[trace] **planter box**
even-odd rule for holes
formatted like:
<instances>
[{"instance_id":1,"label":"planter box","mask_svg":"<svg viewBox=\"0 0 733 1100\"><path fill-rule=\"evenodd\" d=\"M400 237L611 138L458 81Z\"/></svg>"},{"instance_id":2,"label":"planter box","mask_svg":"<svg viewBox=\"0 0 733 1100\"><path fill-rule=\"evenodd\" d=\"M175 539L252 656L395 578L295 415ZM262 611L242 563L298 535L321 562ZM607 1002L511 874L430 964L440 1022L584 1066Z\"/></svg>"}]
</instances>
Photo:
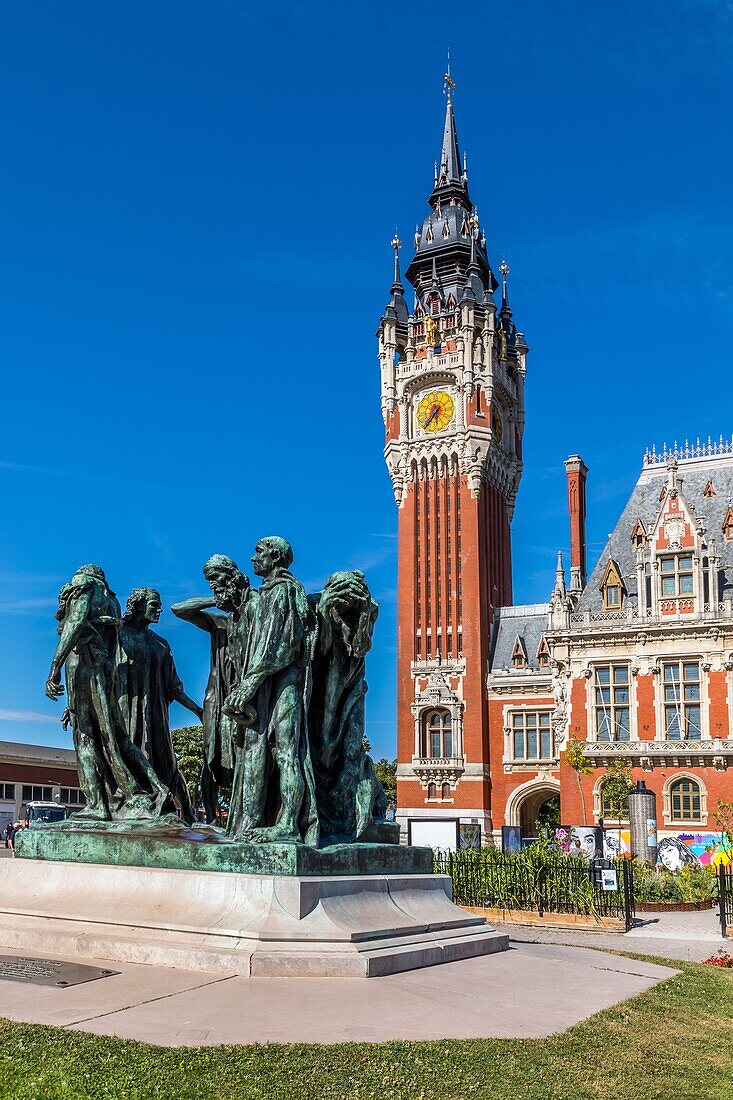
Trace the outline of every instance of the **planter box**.
<instances>
[{"instance_id":1,"label":"planter box","mask_svg":"<svg viewBox=\"0 0 733 1100\"><path fill-rule=\"evenodd\" d=\"M462 906L466 911L482 916L487 920L540 928L551 928L605 932L611 931L624 933L626 931L625 922L622 918L602 917L595 918L591 916L563 913L546 913L541 917L535 909L530 911L506 909L491 907L474 907Z\"/></svg>"},{"instance_id":2,"label":"planter box","mask_svg":"<svg viewBox=\"0 0 733 1100\"><path fill-rule=\"evenodd\" d=\"M700 911L712 909L714 904L712 898L707 900L698 902L636 902L635 907L637 912L677 912Z\"/></svg>"}]
</instances>

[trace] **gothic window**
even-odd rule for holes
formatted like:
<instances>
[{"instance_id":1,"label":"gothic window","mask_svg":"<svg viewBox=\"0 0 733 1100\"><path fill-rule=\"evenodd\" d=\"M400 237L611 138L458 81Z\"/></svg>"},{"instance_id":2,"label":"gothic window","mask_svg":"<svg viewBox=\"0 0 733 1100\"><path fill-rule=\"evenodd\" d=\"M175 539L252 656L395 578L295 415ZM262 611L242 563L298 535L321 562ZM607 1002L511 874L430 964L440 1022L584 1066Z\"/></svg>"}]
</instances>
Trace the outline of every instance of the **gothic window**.
<instances>
[{"instance_id":1,"label":"gothic window","mask_svg":"<svg viewBox=\"0 0 733 1100\"><path fill-rule=\"evenodd\" d=\"M551 716L549 711L518 711L511 714L511 731L512 743L511 748L512 758L516 760L553 760L553 741L551 725Z\"/></svg>"},{"instance_id":2,"label":"gothic window","mask_svg":"<svg viewBox=\"0 0 733 1100\"><path fill-rule=\"evenodd\" d=\"M619 808L617 804L612 803L606 792L606 784L602 783L600 790L601 815L607 822L611 820L625 822L629 820L627 806L620 817L617 814Z\"/></svg>"},{"instance_id":3,"label":"gothic window","mask_svg":"<svg viewBox=\"0 0 733 1100\"><path fill-rule=\"evenodd\" d=\"M540 642L537 653L537 659L539 667L545 669L549 668L550 664L550 651L545 636L543 635Z\"/></svg>"},{"instance_id":4,"label":"gothic window","mask_svg":"<svg viewBox=\"0 0 733 1100\"><path fill-rule=\"evenodd\" d=\"M671 820L676 822L699 821L701 814L701 794L700 785L694 780L687 778L683 778L674 782L670 788L670 798Z\"/></svg>"},{"instance_id":5,"label":"gothic window","mask_svg":"<svg viewBox=\"0 0 733 1100\"><path fill-rule=\"evenodd\" d=\"M449 800L451 797L451 791L449 783L443 783L441 789L441 800Z\"/></svg>"},{"instance_id":6,"label":"gothic window","mask_svg":"<svg viewBox=\"0 0 733 1100\"><path fill-rule=\"evenodd\" d=\"M700 665L698 661L675 660L663 662L663 679L665 734L667 741L701 740L701 694Z\"/></svg>"},{"instance_id":7,"label":"gothic window","mask_svg":"<svg viewBox=\"0 0 733 1100\"><path fill-rule=\"evenodd\" d=\"M691 554L665 556L660 558L660 597L667 598L681 596L688 596L693 594L693 559Z\"/></svg>"},{"instance_id":8,"label":"gothic window","mask_svg":"<svg viewBox=\"0 0 733 1100\"><path fill-rule=\"evenodd\" d=\"M423 720L423 753L425 758L432 759L453 759L453 743L452 716L448 710L432 710L426 713Z\"/></svg>"},{"instance_id":9,"label":"gothic window","mask_svg":"<svg viewBox=\"0 0 733 1100\"><path fill-rule=\"evenodd\" d=\"M594 670L595 678L594 694L595 726L597 740L626 742L630 741L630 705L629 666L625 664L598 665Z\"/></svg>"},{"instance_id":10,"label":"gothic window","mask_svg":"<svg viewBox=\"0 0 733 1100\"><path fill-rule=\"evenodd\" d=\"M427 793L427 799L433 799L437 797L437 787L435 783L432 782L428 784Z\"/></svg>"},{"instance_id":11,"label":"gothic window","mask_svg":"<svg viewBox=\"0 0 733 1100\"><path fill-rule=\"evenodd\" d=\"M604 610L608 611L621 610L623 598L625 588L620 569L614 560L610 559L606 567L600 587L603 596Z\"/></svg>"}]
</instances>

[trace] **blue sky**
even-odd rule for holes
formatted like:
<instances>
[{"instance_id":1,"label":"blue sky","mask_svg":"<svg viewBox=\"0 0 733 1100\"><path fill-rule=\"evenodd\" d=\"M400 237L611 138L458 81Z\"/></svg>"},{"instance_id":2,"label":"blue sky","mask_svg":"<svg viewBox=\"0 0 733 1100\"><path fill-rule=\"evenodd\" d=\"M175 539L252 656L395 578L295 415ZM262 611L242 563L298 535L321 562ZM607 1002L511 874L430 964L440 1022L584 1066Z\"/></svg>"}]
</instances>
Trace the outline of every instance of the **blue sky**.
<instances>
[{"instance_id":1,"label":"blue sky","mask_svg":"<svg viewBox=\"0 0 733 1100\"><path fill-rule=\"evenodd\" d=\"M122 600L133 585L156 585L166 604L204 590L200 565L215 550L247 562L258 536L279 532L294 542L296 574L314 589L335 568L362 566L382 607L369 667L369 733L377 752L394 752L396 513L383 459L375 331L391 282L390 240L396 224L405 242L424 215L443 125L442 73L451 46L459 136L495 268L506 252L515 317L529 344L524 476L513 529L516 601L533 603L549 596L557 547L568 546L563 458L578 451L590 466L588 538L592 565L634 482L647 444L732 431L729 357L733 339L732 86L733 4L708 0L594 3L503 0L452 8L432 1L253 4L231 0L33 1L4 9L0 54L3 168L0 178L0 352L4 378L0 470L0 739L68 744L42 688L55 642L53 613L59 585L84 561L100 562ZM190 694L201 696L207 672L206 638L165 612L161 623Z\"/></svg>"}]
</instances>

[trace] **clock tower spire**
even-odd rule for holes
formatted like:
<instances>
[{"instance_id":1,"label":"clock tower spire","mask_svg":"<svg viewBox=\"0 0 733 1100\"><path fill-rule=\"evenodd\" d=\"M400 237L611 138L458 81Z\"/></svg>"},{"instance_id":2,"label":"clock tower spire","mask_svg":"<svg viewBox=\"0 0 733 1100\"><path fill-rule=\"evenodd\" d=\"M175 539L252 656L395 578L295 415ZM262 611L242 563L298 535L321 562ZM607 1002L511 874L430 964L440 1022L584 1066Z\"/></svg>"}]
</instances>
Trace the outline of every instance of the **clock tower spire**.
<instances>
[{"instance_id":1,"label":"clock tower spire","mask_svg":"<svg viewBox=\"0 0 733 1100\"><path fill-rule=\"evenodd\" d=\"M408 833L413 821L443 816L481 825L484 837L491 829L488 710L486 692L491 624L495 609L512 603L510 525L521 474L526 344L513 319L506 292L507 265L502 263L502 305L498 313L494 295L499 286L492 270L478 212L469 196L466 158L461 159L453 106L455 86L448 72L445 83L446 108L441 151L427 213L414 238L414 255L404 274L416 293L410 313L399 273L399 238L395 233L395 276L378 331L382 408L386 431L385 455L398 509L398 816Z\"/></svg>"}]
</instances>

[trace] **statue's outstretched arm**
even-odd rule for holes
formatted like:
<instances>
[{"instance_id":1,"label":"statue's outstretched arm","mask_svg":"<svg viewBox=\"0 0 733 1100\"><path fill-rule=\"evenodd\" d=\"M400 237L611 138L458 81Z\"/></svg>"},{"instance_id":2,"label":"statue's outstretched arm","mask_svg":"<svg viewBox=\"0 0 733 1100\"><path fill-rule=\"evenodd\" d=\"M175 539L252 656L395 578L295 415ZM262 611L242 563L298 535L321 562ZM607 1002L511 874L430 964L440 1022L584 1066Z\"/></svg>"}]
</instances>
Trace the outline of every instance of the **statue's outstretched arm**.
<instances>
[{"instance_id":1,"label":"statue's outstretched arm","mask_svg":"<svg viewBox=\"0 0 733 1100\"><path fill-rule=\"evenodd\" d=\"M214 633L217 627L217 620L226 618L211 613L208 609L216 607L216 604L212 596L189 599L172 605L171 610L177 617L192 624L209 633Z\"/></svg>"},{"instance_id":2,"label":"statue's outstretched arm","mask_svg":"<svg viewBox=\"0 0 733 1100\"><path fill-rule=\"evenodd\" d=\"M203 710L195 701L191 699L181 687L180 691L174 696L174 700L197 716L200 722L203 720Z\"/></svg>"}]
</instances>

